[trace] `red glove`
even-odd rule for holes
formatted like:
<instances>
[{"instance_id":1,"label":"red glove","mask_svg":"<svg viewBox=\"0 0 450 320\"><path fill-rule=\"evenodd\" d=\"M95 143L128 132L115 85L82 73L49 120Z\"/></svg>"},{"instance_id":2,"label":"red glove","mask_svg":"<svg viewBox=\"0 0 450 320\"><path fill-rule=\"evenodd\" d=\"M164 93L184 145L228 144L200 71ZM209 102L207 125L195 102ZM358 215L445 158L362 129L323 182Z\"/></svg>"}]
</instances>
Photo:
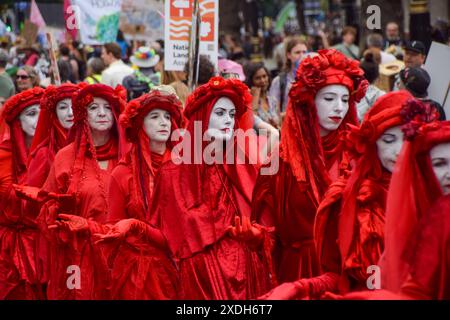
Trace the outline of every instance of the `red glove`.
<instances>
[{"instance_id":1,"label":"red glove","mask_svg":"<svg viewBox=\"0 0 450 320\"><path fill-rule=\"evenodd\" d=\"M276 287L264 295L258 298L260 300L288 300L304 298L308 295L308 286L300 280L298 281L290 282L286 282Z\"/></svg>"},{"instance_id":2,"label":"red glove","mask_svg":"<svg viewBox=\"0 0 450 320\"><path fill-rule=\"evenodd\" d=\"M251 245L258 245L261 241L263 237L262 231L251 223L250 218L243 215L241 224L241 219L238 215L235 219L235 226L229 226L227 229L231 237L237 240L247 242Z\"/></svg>"},{"instance_id":3,"label":"red glove","mask_svg":"<svg viewBox=\"0 0 450 320\"><path fill-rule=\"evenodd\" d=\"M59 228L68 230L74 232L79 232L89 230L89 227L87 219L83 218L84 217L74 215L66 214L58 214L58 220L55 221L55 224L51 225L48 226L49 229L55 229Z\"/></svg>"}]
</instances>

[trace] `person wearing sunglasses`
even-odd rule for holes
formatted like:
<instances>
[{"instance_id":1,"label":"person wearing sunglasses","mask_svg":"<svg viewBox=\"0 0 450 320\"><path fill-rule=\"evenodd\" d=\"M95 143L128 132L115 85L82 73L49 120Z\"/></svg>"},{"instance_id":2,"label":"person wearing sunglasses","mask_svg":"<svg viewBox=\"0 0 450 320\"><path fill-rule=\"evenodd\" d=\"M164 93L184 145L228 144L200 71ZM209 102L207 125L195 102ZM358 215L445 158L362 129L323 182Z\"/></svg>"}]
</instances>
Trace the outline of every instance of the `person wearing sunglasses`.
<instances>
[{"instance_id":1,"label":"person wearing sunglasses","mask_svg":"<svg viewBox=\"0 0 450 320\"><path fill-rule=\"evenodd\" d=\"M30 66L24 66L20 68L19 68L16 74L16 87L18 92L21 92L28 89L39 86L40 82L39 76L38 75L34 68Z\"/></svg>"}]
</instances>

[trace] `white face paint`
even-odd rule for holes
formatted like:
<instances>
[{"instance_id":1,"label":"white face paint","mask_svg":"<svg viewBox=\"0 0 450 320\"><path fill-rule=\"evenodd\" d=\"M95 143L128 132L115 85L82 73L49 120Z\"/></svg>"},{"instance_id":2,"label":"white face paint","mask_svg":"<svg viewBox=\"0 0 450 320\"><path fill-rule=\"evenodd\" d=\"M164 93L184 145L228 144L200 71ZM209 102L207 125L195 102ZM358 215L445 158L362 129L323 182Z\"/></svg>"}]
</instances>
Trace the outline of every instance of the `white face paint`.
<instances>
[{"instance_id":1,"label":"white face paint","mask_svg":"<svg viewBox=\"0 0 450 320\"><path fill-rule=\"evenodd\" d=\"M228 97L223 97L218 99L213 108L211 112L209 120L209 124L207 134L209 137L213 137L218 140L227 141L231 139L233 135L233 131L235 122L235 117L236 109L234 104Z\"/></svg>"},{"instance_id":2,"label":"white face paint","mask_svg":"<svg viewBox=\"0 0 450 320\"><path fill-rule=\"evenodd\" d=\"M448 143L444 143L437 145L430 150L430 156L433 169L437 179L439 181L442 191L444 195L450 194L450 142Z\"/></svg>"},{"instance_id":3,"label":"white face paint","mask_svg":"<svg viewBox=\"0 0 450 320\"><path fill-rule=\"evenodd\" d=\"M69 129L72 127L73 123L73 119L72 100L68 98L59 101L56 106L56 112L58 119L60 123L65 129Z\"/></svg>"},{"instance_id":4,"label":"white face paint","mask_svg":"<svg viewBox=\"0 0 450 320\"><path fill-rule=\"evenodd\" d=\"M349 92L346 86L340 85L328 85L318 91L315 97L315 102L320 128L320 134L322 137L339 128L349 109Z\"/></svg>"},{"instance_id":5,"label":"white face paint","mask_svg":"<svg viewBox=\"0 0 450 320\"><path fill-rule=\"evenodd\" d=\"M162 142L167 142L170 136L171 128L171 117L170 113L164 110L160 109L154 109L147 114L143 122L144 130L151 141Z\"/></svg>"},{"instance_id":6,"label":"white face paint","mask_svg":"<svg viewBox=\"0 0 450 320\"><path fill-rule=\"evenodd\" d=\"M403 143L403 131L401 130L401 126L396 126L386 130L378 139L376 142L378 157L383 167L387 170L392 173L399 154L401 150Z\"/></svg>"},{"instance_id":7,"label":"white face paint","mask_svg":"<svg viewBox=\"0 0 450 320\"><path fill-rule=\"evenodd\" d=\"M97 131L102 132L107 131L111 129L114 122L113 111L112 113L112 108L109 103L104 98L94 97L94 101L87 107L88 122L90 127L92 131Z\"/></svg>"},{"instance_id":8,"label":"white face paint","mask_svg":"<svg viewBox=\"0 0 450 320\"><path fill-rule=\"evenodd\" d=\"M40 106L37 104L30 106L26 108L21 112L19 116L19 121L20 119L22 129L28 137L33 137L35 134L37 124L39 116L40 110Z\"/></svg>"}]
</instances>

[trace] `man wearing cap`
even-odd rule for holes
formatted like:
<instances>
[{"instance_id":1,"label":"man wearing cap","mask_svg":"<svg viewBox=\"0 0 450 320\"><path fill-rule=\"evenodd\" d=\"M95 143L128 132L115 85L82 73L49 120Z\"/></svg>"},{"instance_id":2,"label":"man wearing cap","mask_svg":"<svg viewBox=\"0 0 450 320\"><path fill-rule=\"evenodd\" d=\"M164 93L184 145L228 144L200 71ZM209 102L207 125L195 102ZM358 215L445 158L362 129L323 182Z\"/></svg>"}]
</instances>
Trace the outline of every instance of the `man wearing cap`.
<instances>
[{"instance_id":1,"label":"man wearing cap","mask_svg":"<svg viewBox=\"0 0 450 320\"><path fill-rule=\"evenodd\" d=\"M102 73L102 83L110 86L114 88L119 84L122 84L123 79L134 72L132 68L126 65L121 59L121 50L120 46L116 43L108 43L103 46L101 58L108 67Z\"/></svg>"},{"instance_id":2,"label":"man wearing cap","mask_svg":"<svg viewBox=\"0 0 450 320\"><path fill-rule=\"evenodd\" d=\"M160 60L160 56L156 54L155 50L148 47L139 47L130 59L132 63L137 69L134 73L124 78L123 83L124 86L127 90L128 100L134 99L150 91L153 86L161 85L161 74L154 69Z\"/></svg>"},{"instance_id":3,"label":"man wearing cap","mask_svg":"<svg viewBox=\"0 0 450 320\"><path fill-rule=\"evenodd\" d=\"M441 105L437 102L433 100L428 98L428 91L427 91L431 81L431 79L427 71L420 67L407 68L400 72L400 82L399 89L405 89L411 93L414 97L424 102L429 104L434 107L439 114L439 120L446 120L445 112Z\"/></svg>"},{"instance_id":4,"label":"man wearing cap","mask_svg":"<svg viewBox=\"0 0 450 320\"><path fill-rule=\"evenodd\" d=\"M424 44L420 41L409 41L405 43L403 48L404 54L403 60L405 64L405 68L422 68L424 64L426 57L426 49ZM393 91L399 90L400 78L398 74L395 82Z\"/></svg>"},{"instance_id":5,"label":"man wearing cap","mask_svg":"<svg viewBox=\"0 0 450 320\"><path fill-rule=\"evenodd\" d=\"M10 77L5 71L6 66L8 61L8 56L4 51L0 50L0 108L2 105L7 99L15 94L15 89L14 84Z\"/></svg>"}]
</instances>

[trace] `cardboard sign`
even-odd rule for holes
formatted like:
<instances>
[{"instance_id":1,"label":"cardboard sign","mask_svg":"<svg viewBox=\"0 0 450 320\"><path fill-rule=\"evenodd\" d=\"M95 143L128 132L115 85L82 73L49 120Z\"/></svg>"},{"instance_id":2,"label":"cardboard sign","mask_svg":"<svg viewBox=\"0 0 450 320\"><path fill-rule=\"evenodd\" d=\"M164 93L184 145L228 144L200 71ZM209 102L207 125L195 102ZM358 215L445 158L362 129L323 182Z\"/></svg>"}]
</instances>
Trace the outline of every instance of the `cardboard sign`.
<instances>
[{"instance_id":1,"label":"cardboard sign","mask_svg":"<svg viewBox=\"0 0 450 320\"><path fill-rule=\"evenodd\" d=\"M25 40L26 44L26 46L30 47L33 43L34 45L38 32L38 26L33 23L29 20L25 20L24 25L24 27L22 31L22 35Z\"/></svg>"},{"instance_id":2,"label":"cardboard sign","mask_svg":"<svg viewBox=\"0 0 450 320\"><path fill-rule=\"evenodd\" d=\"M189 53L189 37L192 23L193 5L195 0L166 0L165 5L165 70L173 70L182 71L188 59ZM217 65L218 55L218 13L219 7L218 0L199 0L199 4L201 20L200 33L200 54L207 55L212 63Z\"/></svg>"},{"instance_id":3,"label":"cardboard sign","mask_svg":"<svg viewBox=\"0 0 450 320\"><path fill-rule=\"evenodd\" d=\"M445 111L448 120L450 116L450 65L449 67L450 59L450 47L446 45L434 42L433 42L426 60L424 67L428 72L431 78L431 82L428 91L429 98L434 100L442 105Z\"/></svg>"}]
</instances>

